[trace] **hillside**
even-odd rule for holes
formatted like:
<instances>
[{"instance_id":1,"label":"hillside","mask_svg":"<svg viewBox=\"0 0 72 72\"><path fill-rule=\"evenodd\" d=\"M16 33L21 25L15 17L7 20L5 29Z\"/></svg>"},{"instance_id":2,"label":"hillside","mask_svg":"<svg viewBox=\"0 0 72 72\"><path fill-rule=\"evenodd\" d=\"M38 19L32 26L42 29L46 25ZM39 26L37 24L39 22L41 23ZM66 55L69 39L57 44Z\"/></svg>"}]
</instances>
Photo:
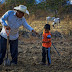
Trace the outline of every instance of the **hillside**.
<instances>
[{"instance_id":1,"label":"hillside","mask_svg":"<svg viewBox=\"0 0 72 72\"><path fill-rule=\"evenodd\" d=\"M50 26L51 26L52 42L60 54L60 57L54 48L52 44L51 49L51 60L52 62L50 66L44 66L39 64L40 60L41 62L42 55L41 57L42 49L42 42L41 44L42 38L42 34L44 26L47 22L46 21L46 17L49 16L53 17L55 16L55 12L54 11L50 9L50 11L45 9L42 8L44 7L41 7L42 9L41 8L40 10L40 5L38 6L36 7L38 8L31 6L29 7L30 15L25 14L25 17L29 25L32 27L39 33L40 37L38 37L34 34L29 31L22 26L19 29L19 40L18 45L19 43L18 48L18 64L15 66L8 66L0 65L0 72L72 72L72 13L71 15L72 11L71 8L72 8L71 6L67 8L60 8L58 12L57 17L59 17L61 20L60 25L57 26L55 23L55 28L52 27L52 22L49 22ZM11 3L13 4L8 4L7 6L4 4L0 6L0 17L9 9L13 9L13 7L17 4L15 3ZM11 55L9 50L9 58L11 61ZM0 28L2 28L2 26L0 23ZM27 3L23 3L21 4L25 4ZM23 0L21 0L22 3ZM17 0L12 0L15 1ZM21 3L16 3L19 4ZM26 1L28 0L24 0ZM42 6L44 5L40 4L42 5Z\"/></svg>"},{"instance_id":2,"label":"hillside","mask_svg":"<svg viewBox=\"0 0 72 72\"><path fill-rule=\"evenodd\" d=\"M21 33L20 31L19 43L18 47L19 47L18 51L19 49L18 61L18 65L16 66L4 67L2 64L0 67L0 72L71 72L72 70L72 31L69 36L68 27L71 31L72 28L70 28L72 24L71 25L71 20L68 24L67 22L63 20L62 22L61 20L60 28L58 25L58 28L56 24L55 26L57 27L54 28L53 29L51 25L51 30L52 33L57 35L58 36L53 35L52 37L52 41L55 46L59 52L61 56L58 56L57 52L56 51L53 47L52 45L51 48L51 57L52 63L49 67L47 66L43 66L38 63L41 61L41 51L42 53L41 47L42 49L41 37L35 37L30 35L32 34L28 32L30 31L23 29L22 30L22 26L20 29ZM29 23L29 20L28 22L40 35L41 36L43 30L44 24L45 26L46 21L40 21L34 20L36 21L33 21ZM60 32L61 34L60 36L58 35ZM11 56L8 57L11 59ZM51 23L50 21L50 26L51 24ZM61 35L63 37L60 37ZM56 33L54 32L57 31ZM25 31L27 32L24 32Z\"/></svg>"}]
</instances>

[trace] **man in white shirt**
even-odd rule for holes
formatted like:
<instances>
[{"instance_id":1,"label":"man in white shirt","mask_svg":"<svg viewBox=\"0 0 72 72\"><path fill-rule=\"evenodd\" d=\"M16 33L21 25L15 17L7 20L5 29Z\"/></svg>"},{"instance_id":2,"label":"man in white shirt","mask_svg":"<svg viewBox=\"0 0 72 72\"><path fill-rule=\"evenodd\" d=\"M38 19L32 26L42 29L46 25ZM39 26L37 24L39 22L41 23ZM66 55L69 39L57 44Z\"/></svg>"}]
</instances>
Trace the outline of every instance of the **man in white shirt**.
<instances>
[{"instance_id":1,"label":"man in white shirt","mask_svg":"<svg viewBox=\"0 0 72 72\"><path fill-rule=\"evenodd\" d=\"M18 31L20 26L23 25L24 27L32 32L36 33L34 34L39 34L35 31L34 30L30 25L27 24L27 23L24 17L23 17L25 13L29 14L29 13L26 6L22 5L17 6L19 7L15 7L13 8L17 11L11 10L7 11L2 17L1 20L3 21L1 21L3 28L2 26L1 35L1 46L0 51L1 49L0 54L0 66L3 62L3 58L5 57L7 44L7 37L6 30L10 30L9 36L10 50L12 59L11 64L14 63L12 64L17 64L18 50L18 38L19 36Z\"/></svg>"}]
</instances>

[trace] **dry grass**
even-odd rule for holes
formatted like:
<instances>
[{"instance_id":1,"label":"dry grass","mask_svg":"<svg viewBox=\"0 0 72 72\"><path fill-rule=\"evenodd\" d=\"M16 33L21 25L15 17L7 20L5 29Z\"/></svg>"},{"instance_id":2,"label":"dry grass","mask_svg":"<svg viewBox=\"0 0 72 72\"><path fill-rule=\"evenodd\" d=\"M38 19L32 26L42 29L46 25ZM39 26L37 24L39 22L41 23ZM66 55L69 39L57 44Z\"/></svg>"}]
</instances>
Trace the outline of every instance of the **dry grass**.
<instances>
[{"instance_id":1,"label":"dry grass","mask_svg":"<svg viewBox=\"0 0 72 72\"><path fill-rule=\"evenodd\" d=\"M69 34L72 30L72 21L70 19L69 21L65 19L66 20L61 20L60 26L55 25L55 28L52 27L52 22L49 22L49 23L51 26L51 32L57 31L62 33L65 34ZM40 21L36 20L35 20L31 22L29 21L27 21L30 26L34 28L37 32L42 32L43 30L44 25L47 23L45 20ZM22 26L21 25L20 30L23 30L25 28ZM0 25L1 27L1 23Z\"/></svg>"},{"instance_id":2,"label":"dry grass","mask_svg":"<svg viewBox=\"0 0 72 72\"><path fill-rule=\"evenodd\" d=\"M51 30L52 32L57 31L62 32L60 33L68 34L71 30L72 32L72 23L71 25L72 21L70 21L62 20L60 24L60 26L55 25L55 28L52 27L52 22L48 23L51 25ZM34 28L37 32L39 32L43 31L43 28L46 23L46 21L32 21L29 25ZM28 21L28 23L29 23L29 22Z\"/></svg>"}]
</instances>

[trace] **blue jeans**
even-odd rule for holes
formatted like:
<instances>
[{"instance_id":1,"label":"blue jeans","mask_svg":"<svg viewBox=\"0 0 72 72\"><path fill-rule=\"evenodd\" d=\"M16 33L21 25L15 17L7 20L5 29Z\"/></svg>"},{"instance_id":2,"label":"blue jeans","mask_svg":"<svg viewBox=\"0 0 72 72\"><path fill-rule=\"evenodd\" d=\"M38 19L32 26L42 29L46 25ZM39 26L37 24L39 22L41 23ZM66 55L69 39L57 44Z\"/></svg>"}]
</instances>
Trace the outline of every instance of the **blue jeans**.
<instances>
[{"instance_id":1,"label":"blue jeans","mask_svg":"<svg viewBox=\"0 0 72 72\"><path fill-rule=\"evenodd\" d=\"M18 39L14 40L9 40L10 46L10 51L12 59L11 63L13 63L17 64L18 51ZM7 43L7 39L5 39L5 38L1 36L0 43L0 66L3 62L3 58L4 59L6 53Z\"/></svg>"},{"instance_id":2,"label":"blue jeans","mask_svg":"<svg viewBox=\"0 0 72 72\"><path fill-rule=\"evenodd\" d=\"M47 56L48 65L52 64L51 63L50 51L50 48L48 48L42 47L42 62L45 63L46 63L46 54Z\"/></svg>"}]
</instances>

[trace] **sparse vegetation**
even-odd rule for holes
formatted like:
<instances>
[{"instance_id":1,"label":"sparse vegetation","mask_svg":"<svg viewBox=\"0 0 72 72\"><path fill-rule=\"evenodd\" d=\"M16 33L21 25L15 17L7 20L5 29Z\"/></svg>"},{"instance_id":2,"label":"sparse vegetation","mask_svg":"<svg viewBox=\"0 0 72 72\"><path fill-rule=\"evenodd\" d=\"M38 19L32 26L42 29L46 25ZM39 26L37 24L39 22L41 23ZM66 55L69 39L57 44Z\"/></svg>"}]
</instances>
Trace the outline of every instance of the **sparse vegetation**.
<instances>
[{"instance_id":1,"label":"sparse vegetation","mask_svg":"<svg viewBox=\"0 0 72 72\"><path fill-rule=\"evenodd\" d=\"M0 18L7 10L14 9L12 8L20 4L23 4L27 6L29 11L30 11L30 15L25 15L25 17L27 20L28 24L36 30L40 35L40 37L35 37L30 34L30 32L21 26L19 30L20 35L19 40L18 51L19 49L18 61L18 65L16 66L4 67L3 64L0 66L0 72L72 72L72 13L71 15L72 11L72 7L70 6L63 6L61 5L65 3L60 1L66 1L64 0L45 0L48 2L43 2L37 5L33 3L35 3L35 0L8 0L8 2L6 4L0 5ZM54 15L55 17L55 9L57 9L58 10L57 17L61 18L61 21L60 26L58 26L56 25L54 29L52 26L52 22L49 22L50 26L51 24L52 41L57 49L61 55L60 58L54 49L52 45L51 47L51 55L52 63L49 67L47 66L43 66L38 63L41 61L41 51L42 53L41 46L42 48L41 38L43 30L44 25L48 22L46 22L46 17L49 16L53 17ZM11 60L11 57L9 53L9 57ZM54 4L56 1L56 5ZM59 1L60 3L58 6ZM0 26L1 28L1 23ZM55 5L52 5L53 4Z\"/></svg>"}]
</instances>

